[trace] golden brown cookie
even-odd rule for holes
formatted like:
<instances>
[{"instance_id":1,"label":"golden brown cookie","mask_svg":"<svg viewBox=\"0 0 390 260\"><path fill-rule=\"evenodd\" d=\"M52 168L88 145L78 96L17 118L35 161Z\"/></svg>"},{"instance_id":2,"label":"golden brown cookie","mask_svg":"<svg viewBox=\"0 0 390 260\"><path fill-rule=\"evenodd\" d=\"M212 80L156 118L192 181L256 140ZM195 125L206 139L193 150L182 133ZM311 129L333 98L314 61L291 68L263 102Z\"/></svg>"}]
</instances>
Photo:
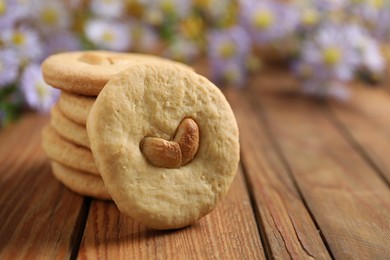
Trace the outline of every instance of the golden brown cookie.
<instances>
[{"instance_id":1,"label":"golden brown cookie","mask_svg":"<svg viewBox=\"0 0 390 260\"><path fill-rule=\"evenodd\" d=\"M58 100L58 106L61 111L66 117L79 124L85 126L87 120L88 114L92 106L96 99L95 97L87 96L80 95L62 91Z\"/></svg>"},{"instance_id":2,"label":"golden brown cookie","mask_svg":"<svg viewBox=\"0 0 390 260\"><path fill-rule=\"evenodd\" d=\"M87 129L93 154L104 182L113 199L121 211L147 226L157 229L172 229L187 226L212 211L228 190L238 167L239 157L239 140L237 123L229 104L219 89L208 80L192 71L173 65L144 65L133 67L112 78L98 96L88 116Z\"/></svg>"},{"instance_id":3,"label":"golden brown cookie","mask_svg":"<svg viewBox=\"0 0 390 260\"><path fill-rule=\"evenodd\" d=\"M58 103L52 107L51 112L51 125L61 137L77 145L85 147L89 149L90 146L86 128L82 126L75 123L62 114L58 107Z\"/></svg>"},{"instance_id":4,"label":"golden brown cookie","mask_svg":"<svg viewBox=\"0 0 390 260\"><path fill-rule=\"evenodd\" d=\"M100 199L111 200L111 197L106 188L100 176L93 175L83 172L78 171L59 163L52 161L51 163L52 167L53 175L65 186L71 190L79 194L84 196L88 196Z\"/></svg>"},{"instance_id":5,"label":"golden brown cookie","mask_svg":"<svg viewBox=\"0 0 390 260\"><path fill-rule=\"evenodd\" d=\"M79 146L65 140L55 131L53 127L49 124L50 125L46 125L42 131L42 146L47 156L51 159L55 161L77 170L87 172L92 174L99 175L99 171L96 167L94 159L92 154L90 150L86 148Z\"/></svg>"},{"instance_id":6,"label":"golden brown cookie","mask_svg":"<svg viewBox=\"0 0 390 260\"><path fill-rule=\"evenodd\" d=\"M89 96L97 96L106 83L115 75L125 69L138 64L150 63L175 64L189 69L189 67L183 64L165 59L155 56L143 54L120 53L105 51L85 51L83 52L71 52L56 54L51 56L44 61L42 65L42 69L43 77L46 83L54 87L66 91Z\"/></svg>"}]
</instances>

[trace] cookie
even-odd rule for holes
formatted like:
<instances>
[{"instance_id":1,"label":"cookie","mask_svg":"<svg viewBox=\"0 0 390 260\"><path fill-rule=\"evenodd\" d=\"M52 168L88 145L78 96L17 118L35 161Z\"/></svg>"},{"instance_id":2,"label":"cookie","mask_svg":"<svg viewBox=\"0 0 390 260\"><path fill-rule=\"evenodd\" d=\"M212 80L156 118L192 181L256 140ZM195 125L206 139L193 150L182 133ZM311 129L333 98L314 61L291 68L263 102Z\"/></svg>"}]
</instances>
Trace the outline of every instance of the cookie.
<instances>
[{"instance_id":1,"label":"cookie","mask_svg":"<svg viewBox=\"0 0 390 260\"><path fill-rule=\"evenodd\" d=\"M153 229L171 229L184 227L193 223L213 210L228 190L237 170L239 159L239 135L236 121L229 104L219 89L205 78L192 71L173 65L149 65L145 64L132 67L112 78L98 96L89 114L87 122L87 130L93 154L106 187L120 210L134 219Z\"/></svg>"},{"instance_id":2,"label":"cookie","mask_svg":"<svg viewBox=\"0 0 390 260\"><path fill-rule=\"evenodd\" d=\"M85 126L87 120L88 114L96 98L94 97L80 95L62 91L58 100L58 106L61 111L66 117L79 124Z\"/></svg>"},{"instance_id":3,"label":"cookie","mask_svg":"<svg viewBox=\"0 0 390 260\"><path fill-rule=\"evenodd\" d=\"M94 159L92 154L90 150L67 141L61 137L57 133L50 124L46 125L42 131L42 146L46 154L50 159L75 169L81 171L87 172L91 174L99 175L99 171L96 167Z\"/></svg>"},{"instance_id":4,"label":"cookie","mask_svg":"<svg viewBox=\"0 0 390 260\"><path fill-rule=\"evenodd\" d=\"M101 177L78 171L59 163L53 161L51 162L52 168L52 172L56 179L69 189L81 195L86 196L107 200L111 200L111 197L106 188Z\"/></svg>"},{"instance_id":5,"label":"cookie","mask_svg":"<svg viewBox=\"0 0 390 260\"><path fill-rule=\"evenodd\" d=\"M105 51L89 51L85 52L71 52L56 54L49 57L43 62L42 67L43 77L46 83L54 87L66 91L89 96L97 96L106 83L115 75L125 69L138 64L149 63L174 64L190 69L190 67L180 63L171 61L151 55L141 54L120 53Z\"/></svg>"},{"instance_id":6,"label":"cookie","mask_svg":"<svg viewBox=\"0 0 390 260\"><path fill-rule=\"evenodd\" d=\"M58 107L58 103L52 107L51 112L51 125L56 131L60 136L69 141L74 143L74 144L88 148L90 147L89 140L87 133L86 128L82 126L75 123L62 114Z\"/></svg>"}]
</instances>

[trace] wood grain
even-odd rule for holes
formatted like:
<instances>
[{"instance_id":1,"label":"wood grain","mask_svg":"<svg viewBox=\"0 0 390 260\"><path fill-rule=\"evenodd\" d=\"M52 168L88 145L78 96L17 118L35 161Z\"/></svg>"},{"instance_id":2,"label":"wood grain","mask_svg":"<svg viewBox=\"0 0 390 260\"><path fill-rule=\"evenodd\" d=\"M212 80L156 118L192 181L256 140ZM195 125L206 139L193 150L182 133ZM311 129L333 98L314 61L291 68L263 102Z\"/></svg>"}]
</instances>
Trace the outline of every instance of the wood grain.
<instances>
[{"instance_id":1,"label":"wood grain","mask_svg":"<svg viewBox=\"0 0 390 260\"><path fill-rule=\"evenodd\" d=\"M330 259L329 254L310 215L294 185L294 182L283 165L283 161L278 156L263 123L261 122L259 113L255 113L245 97L237 91L227 90L225 93L235 113L239 124L241 144L241 159L244 163L247 177L250 184L249 186L255 199L258 217L264 231L268 247L268 253L270 257L278 259L286 259L290 258L297 259L313 258L320 259Z\"/></svg>"},{"instance_id":2,"label":"wood grain","mask_svg":"<svg viewBox=\"0 0 390 260\"><path fill-rule=\"evenodd\" d=\"M158 231L150 230L129 218L122 215L113 203L94 201L91 207L86 228L78 256L81 259L265 259L262 246L241 171L239 171L227 195L214 211L194 225L186 228L174 231Z\"/></svg>"},{"instance_id":3,"label":"wood grain","mask_svg":"<svg viewBox=\"0 0 390 260\"><path fill-rule=\"evenodd\" d=\"M0 259L26 259L33 258L40 259L69 258L75 245L77 234L75 229L80 223L80 214L84 199L67 190L52 177L49 163L40 146L40 131L43 125L48 122L48 118L36 115L29 114L16 124L0 131L0 238Z\"/></svg>"},{"instance_id":4,"label":"wood grain","mask_svg":"<svg viewBox=\"0 0 390 260\"><path fill-rule=\"evenodd\" d=\"M321 230L333 254L336 259L386 259L390 254L390 192L388 187L376 173L371 166L354 148L344 137L326 115L326 106L321 106L314 100L305 98L291 90L283 91L272 91L270 86L265 87L266 91L262 91L263 82L259 77L248 90L247 98L253 103L261 102L266 121L270 130L283 154L300 191L304 199ZM290 76L281 74L279 78L286 79ZM289 84L295 84L291 80Z\"/></svg>"},{"instance_id":5,"label":"wood grain","mask_svg":"<svg viewBox=\"0 0 390 260\"><path fill-rule=\"evenodd\" d=\"M361 153L369 159L377 167L378 171L386 180L390 185L390 160L388 159L390 152L390 94L389 89L381 88L369 88L361 86L355 86L351 99L345 103L331 102L330 105L334 117L346 134L351 136L353 142L355 142Z\"/></svg>"}]
</instances>

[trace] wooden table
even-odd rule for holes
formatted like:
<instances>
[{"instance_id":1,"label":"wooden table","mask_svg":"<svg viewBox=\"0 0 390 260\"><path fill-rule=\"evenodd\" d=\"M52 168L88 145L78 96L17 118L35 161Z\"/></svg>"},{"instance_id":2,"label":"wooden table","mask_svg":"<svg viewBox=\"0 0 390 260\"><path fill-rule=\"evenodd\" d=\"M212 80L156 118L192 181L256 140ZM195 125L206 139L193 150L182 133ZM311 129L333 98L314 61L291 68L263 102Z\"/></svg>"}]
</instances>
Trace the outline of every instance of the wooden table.
<instances>
[{"instance_id":1,"label":"wooden table","mask_svg":"<svg viewBox=\"0 0 390 260\"><path fill-rule=\"evenodd\" d=\"M244 89L228 89L224 91L236 115L240 127L241 149L241 163L236 177L228 194L213 212L192 226L177 231L158 231L150 230L120 213L114 203L95 200L72 193L53 178L48 161L40 146L40 130L48 121L47 117L29 113L16 123L0 131L0 259L24 258L51 259L55 258L108 259L260 259L268 258L293 259L315 258L320 259L390 259L390 92L385 89L369 89L356 86L351 100L347 103L323 102L298 95L296 82L287 73L273 70L265 72L251 80Z\"/></svg>"}]
</instances>

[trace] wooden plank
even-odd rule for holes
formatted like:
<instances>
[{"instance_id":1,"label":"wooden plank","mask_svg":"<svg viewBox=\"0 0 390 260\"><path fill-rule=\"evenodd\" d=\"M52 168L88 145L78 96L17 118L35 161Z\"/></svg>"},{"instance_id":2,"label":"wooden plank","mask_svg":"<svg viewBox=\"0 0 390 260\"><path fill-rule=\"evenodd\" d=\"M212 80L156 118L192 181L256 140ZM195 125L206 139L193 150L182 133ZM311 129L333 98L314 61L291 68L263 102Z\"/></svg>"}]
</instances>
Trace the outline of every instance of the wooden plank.
<instances>
[{"instance_id":1,"label":"wooden plank","mask_svg":"<svg viewBox=\"0 0 390 260\"><path fill-rule=\"evenodd\" d=\"M330 121L324 106L319 105L317 101L303 97L289 90L280 92L275 86L266 86L266 91L262 91L262 79L257 79L248 91L247 97L252 103L260 100L268 126L277 143L286 159L297 184L312 214L315 218L333 254L336 259L386 259L390 254L390 192L388 187L367 162L354 150L354 146L347 142L334 124ZM281 74L278 78L289 78L288 74ZM291 80L289 84L295 84Z\"/></svg>"},{"instance_id":2,"label":"wooden plank","mask_svg":"<svg viewBox=\"0 0 390 260\"><path fill-rule=\"evenodd\" d=\"M244 183L241 171L239 171L227 195L214 211L192 226L174 231L156 231L148 229L144 226L121 214L114 204L109 202L93 201L88 218L86 228L78 256L81 259L187 259L265 259L263 250L250 202Z\"/></svg>"},{"instance_id":3,"label":"wooden plank","mask_svg":"<svg viewBox=\"0 0 390 260\"><path fill-rule=\"evenodd\" d=\"M55 180L52 176L48 160L40 147L40 131L43 125L48 122L48 118L32 114L28 114L16 124L0 130L0 259L39 259L70 258L77 236L76 228L80 225L82 208L84 199L67 190Z\"/></svg>"},{"instance_id":4,"label":"wooden plank","mask_svg":"<svg viewBox=\"0 0 390 260\"><path fill-rule=\"evenodd\" d=\"M347 135L351 136L353 140L364 155L372 162L379 172L386 180L389 185L390 181L390 160L387 158L390 153L390 96L389 89L379 88L370 88L359 86L355 86L352 98L345 103L329 102L332 109L332 115L344 130Z\"/></svg>"},{"instance_id":5,"label":"wooden plank","mask_svg":"<svg viewBox=\"0 0 390 260\"><path fill-rule=\"evenodd\" d=\"M319 259L330 259L330 256L310 215L301 199L292 179L283 165L283 161L279 158L268 133L260 119L260 115L255 113L245 97L239 91L226 90L225 93L235 113L239 124L241 144L241 159L245 166L245 171L256 203L258 220L262 224L262 228L268 245L268 253L272 258L281 259L287 259L291 258L296 259L314 258Z\"/></svg>"}]
</instances>

